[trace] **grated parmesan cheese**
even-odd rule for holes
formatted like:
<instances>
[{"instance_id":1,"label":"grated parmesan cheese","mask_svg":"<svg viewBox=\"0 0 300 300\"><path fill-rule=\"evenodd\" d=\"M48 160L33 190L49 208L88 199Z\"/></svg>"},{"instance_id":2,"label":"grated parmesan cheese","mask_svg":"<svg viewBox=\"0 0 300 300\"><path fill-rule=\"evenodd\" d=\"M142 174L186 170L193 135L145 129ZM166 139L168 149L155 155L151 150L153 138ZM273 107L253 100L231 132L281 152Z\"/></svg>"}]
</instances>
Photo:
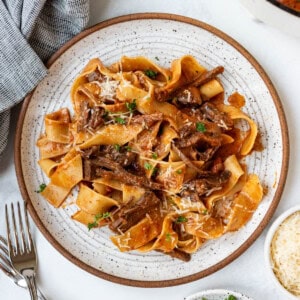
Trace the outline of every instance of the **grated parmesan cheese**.
<instances>
[{"instance_id":1,"label":"grated parmesan cheese","mask_svg":"<svg viewBox=\"0 0 300 300\"><path fill-rule=\"evenodd\" d=\"M289 217L280 225L275 234L271 243L271 256L273 264L273 270L276 276L284 287L290 292L296 296L300 296L300 210Z\"/></svg>"},{"instance_id":2,"label":"grated parmesan cheese","mask_svg":"<svg viewBox=\"0 0 300 300\"><path fill-rule=\"evenodd\" d=\"M100 96L106 98L110 100L115 100L114 97L116 93L116 90L119 85L119 81L114 80L110 80L109 77L106 77L106 80L102 82L99 82L95 81L95 82L101 89L101 91Z\"/></svg>"}]
</instances>

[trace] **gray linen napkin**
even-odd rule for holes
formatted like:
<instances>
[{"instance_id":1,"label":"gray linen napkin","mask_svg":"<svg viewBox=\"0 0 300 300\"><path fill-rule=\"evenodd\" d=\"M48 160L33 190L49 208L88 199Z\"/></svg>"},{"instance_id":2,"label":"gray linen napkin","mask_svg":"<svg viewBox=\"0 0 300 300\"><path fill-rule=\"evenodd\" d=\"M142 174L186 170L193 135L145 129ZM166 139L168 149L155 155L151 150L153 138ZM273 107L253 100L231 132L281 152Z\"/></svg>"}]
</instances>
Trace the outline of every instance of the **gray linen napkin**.
<instances>
[{"instance_id":1,"label":"gray linen napkin","mask_svg":"<svg viewBox=\"0 0 300 300\"><path fill-rule=\"evenodd\" d=\"M89 14L89 0L0 0L0 157L6 146L9 132L10 108L18 103L46 76L47 72L44 62L58 49L67 41L82 30L87 25Z\"/></svg>"}]
</instances>

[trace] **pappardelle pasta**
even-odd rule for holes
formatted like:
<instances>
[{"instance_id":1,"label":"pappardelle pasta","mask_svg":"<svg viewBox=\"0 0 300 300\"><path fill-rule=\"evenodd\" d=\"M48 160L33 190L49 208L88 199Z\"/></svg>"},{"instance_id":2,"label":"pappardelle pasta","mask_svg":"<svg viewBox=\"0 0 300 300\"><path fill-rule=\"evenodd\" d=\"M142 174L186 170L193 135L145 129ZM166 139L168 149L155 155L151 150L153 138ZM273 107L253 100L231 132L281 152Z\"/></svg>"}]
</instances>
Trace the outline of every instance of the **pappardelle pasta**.
<instances>
[{"instance_id":1,"label":"pappardelle pasta","mask_svg":"<svg viewBox=\"0 0 300 300\"><path fill-rule=\"evenodd\" d=\"M246 100L237 91L226 100L223 86L218 76L225 70L221 65L209 71L189 54L173 61L167 70L145 57L122 57L119 62L107 67L97 58L90 60L71 87L71 99L74 112L73 117L66 107L45 116L45 132L37 142L40 152L39 165L49 178L49 182L41 193L44 198L55 207L61 207L75 185L79 187L76 203L78 211L71 217L91 229L108 225L113 233L111 239L120 251L137 250L143 252L155 250L186 261L208 240L215 239L228 232L236 231L248 222L263 197L263 191L258 175L247 173L247 166L240 161L252 153L258 135L257 124L241 110ZM242 121L247 128L239 126Z\"/></svg>"}]
</instances>

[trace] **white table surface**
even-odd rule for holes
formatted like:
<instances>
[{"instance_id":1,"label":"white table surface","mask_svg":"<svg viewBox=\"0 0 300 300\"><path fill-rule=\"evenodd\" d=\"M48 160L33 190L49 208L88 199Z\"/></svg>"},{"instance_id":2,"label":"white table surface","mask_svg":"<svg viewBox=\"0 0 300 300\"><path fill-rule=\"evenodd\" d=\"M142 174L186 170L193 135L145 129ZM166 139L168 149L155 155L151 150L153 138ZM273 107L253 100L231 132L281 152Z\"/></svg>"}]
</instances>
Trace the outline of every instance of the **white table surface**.
<instances>
[{"instance_id":1,"label":"white table surface","mask_svg":"<svg viewBox=\"0 0 300 300\"><path fill-rule=\"evenodd\" d=\"M283 196L272 220L281 213L290 207L300 203L299 189L300 167L299 153L300 145L300 39L285 34L265 24L254 19L238 0L225 1L221 0L153 0L149 1L133 0L91 0L91 25L110 18L131 13L146 12L159 12L179 14L197 19L208 23L218 28L231 36L244 46L261 64L272 80L281 98L288 122L291 147L289 172ZM71 263L55 250L33 224L33 229L39 257L38 282L41 289L49 300L122 299L139 300L182 299L186 296L207 288L226 288L242 292L256 299L273 300L286 298L273 284L266 272L264 264L263 249L266 232L269 226L249 249L232 263L219 271L207 277L188 284L166 288L138 288L123 286L103 280L84 271ZM13 156L13 150L14 126L18 117L18 108L14 108L9 145L0 164L0 234L5 234L4 217L4 204L21 198L15 174ZM14 284L0 271L0 300L30 299L27 292Z\"/></svg>"}]
</instances>

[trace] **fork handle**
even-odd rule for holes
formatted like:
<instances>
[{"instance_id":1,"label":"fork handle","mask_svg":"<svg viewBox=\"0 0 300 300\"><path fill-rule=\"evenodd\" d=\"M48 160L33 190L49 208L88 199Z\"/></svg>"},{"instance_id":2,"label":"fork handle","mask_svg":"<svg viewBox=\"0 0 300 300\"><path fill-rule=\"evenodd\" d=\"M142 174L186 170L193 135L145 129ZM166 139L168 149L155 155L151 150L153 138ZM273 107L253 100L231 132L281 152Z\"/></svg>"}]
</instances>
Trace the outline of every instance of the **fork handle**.
<instances>
[{"instance_id":1,"label":"fork handle","mask_svg":"<svg viewBox=\"0 0 300 300\"><path fill-rule=\"evenodd\" d=\"M37 289L35 277L35 274L33 270L30 269L26 269L22 271L22 275L23 275L25 280L26 280L28 288L31 298L31 300L38 300Z\"/></svg>"},{"instance_id":2,"label":"fork handle","mask_svg":"<svg viewBox=\"0 0 300 300\"><path fill-rule=\"evenodd\" d=\"M36 299L41 300L47 300L40 290L37 288L37 289L38 298Z\"/></svg>"}]
</instances>

